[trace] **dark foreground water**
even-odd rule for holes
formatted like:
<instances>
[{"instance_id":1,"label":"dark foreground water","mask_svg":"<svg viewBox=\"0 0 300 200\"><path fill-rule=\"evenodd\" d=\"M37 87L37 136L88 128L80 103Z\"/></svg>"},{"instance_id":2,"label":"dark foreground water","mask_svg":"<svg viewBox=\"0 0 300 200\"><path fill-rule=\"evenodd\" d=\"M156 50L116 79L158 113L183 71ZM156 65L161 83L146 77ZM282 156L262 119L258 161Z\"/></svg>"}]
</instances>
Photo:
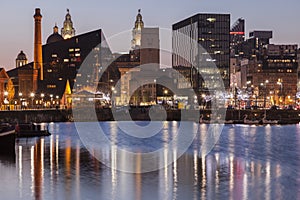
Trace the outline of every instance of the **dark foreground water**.
<instances>
[{"instance_id":1,"label":"dark foreground water","mask_svg":"<svg viewBox=\"0 0 300 200\"><path fill-rule=\"evenodd\" d=\"M199 148L199 142L206 133L207 125L200 125L200 131L197 135L195 141L187 152L176 161L162 169L146 173L127 173L114 170L102 164L86 150L77 133L73 123L50 124L51 136L43 138L17 139L15 158L0 158L0 199L87 199L116 200L123 199L134 200L147 199L151 200L162 199L257 199L300 199L300 129L299 125L277 126L259 126L231 125L225 126L218 142L212 151L203 160L198 156ZM125 140L122 136L114 137L115 142L119 142L125 146L133 146L141 151L162 145L160 143L152 142L140 143L136 146ZM177 126L176 122L166 122L166 127L160 141L167 141L163 137L169 137ZM107 122L100 124L105 128L115 134L119 130L114 127L114 122ZM114 163L121 163L116 160Z\"/></svg>"}]
</instances>

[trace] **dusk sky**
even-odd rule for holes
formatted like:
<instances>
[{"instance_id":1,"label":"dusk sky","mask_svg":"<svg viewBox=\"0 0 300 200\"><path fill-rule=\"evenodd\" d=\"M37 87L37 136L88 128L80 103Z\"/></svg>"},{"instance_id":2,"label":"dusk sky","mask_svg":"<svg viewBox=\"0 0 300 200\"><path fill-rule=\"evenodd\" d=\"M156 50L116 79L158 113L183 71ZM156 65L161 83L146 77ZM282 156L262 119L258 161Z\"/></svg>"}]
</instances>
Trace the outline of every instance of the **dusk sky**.
<instances>
[{"instance_id":1,"label":"dusk sky","mask_svg":"<svg viewBox=\"0 0 300 200\"><path fill-rule=\"evenodd\" d=\"M254 0L250 1L236 0L139 0L118 0L112 1L90 0L85 1L79 0L47 0L43 1L33 0L13 0L11 1L1 1L0 14L1 35L0 40L0 66L8 70L15 67L15 60L18 53L23 50L26 54L30 63L33 59L33 16L35 8L39 7L43 16L42 23L42 30L43 34L42 39L44 44L47 38L53 31L53 27L56 22L60 30L63 23L67 8L69 8L73 23L76 30L76 35L101 28L107 38L124 31L132 30L138 9L142 10L143 19L145 26L150 27L171 28L172 24L197 13L227 13L231 14L231 22L234 23L237 18L242 17L246 20L246 31L248 36L249 31L256 30L273 30L273 36L272 43L281 44L285 43L292 44L299 44L300 38L300 0L290 0L286 1L280 0ZM123 47L121 44L119 51L127 51L130 46L130 41L124 41Z\"/></svg>"}]
</instances>

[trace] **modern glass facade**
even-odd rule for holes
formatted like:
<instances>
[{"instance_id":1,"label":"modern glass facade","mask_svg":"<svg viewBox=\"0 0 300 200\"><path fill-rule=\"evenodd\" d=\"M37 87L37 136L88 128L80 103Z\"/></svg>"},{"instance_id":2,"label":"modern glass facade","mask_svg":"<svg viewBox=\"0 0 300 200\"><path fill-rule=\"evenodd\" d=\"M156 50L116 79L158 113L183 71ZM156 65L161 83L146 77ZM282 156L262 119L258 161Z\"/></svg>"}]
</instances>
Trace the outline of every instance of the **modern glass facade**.
<instances>
[{"instance_id":1,"label":"modern glass facade","mask_svg":"<svg viewBox=\"0 0 300 200\"><path fill-rule=\"evenodd\" d=\"M230 66L230 14L198 14L172 25L173 35L172 41L173 49L173 66L177 66L191 67L192 72L191 75L193 88L199 90L199 91L209 87L212 88L216 87L213 80L221 76L224 83L225 88L229 88L230 76L229 70ZM212 70L214 63L218 69L218 71ZM218 76L215 76L217 72Z\"/></svg>"}]
</instances>

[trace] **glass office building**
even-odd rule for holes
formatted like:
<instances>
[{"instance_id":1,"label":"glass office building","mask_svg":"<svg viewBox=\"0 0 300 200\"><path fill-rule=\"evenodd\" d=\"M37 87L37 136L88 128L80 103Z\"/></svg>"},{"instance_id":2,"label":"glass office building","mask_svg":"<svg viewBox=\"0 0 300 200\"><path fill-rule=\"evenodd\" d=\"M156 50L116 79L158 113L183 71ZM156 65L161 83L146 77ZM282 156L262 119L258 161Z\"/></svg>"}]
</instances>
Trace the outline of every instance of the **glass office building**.
<instances>
[{"instance_id":1,"label":"glass office building","mask_svg":"<svg viewBox=\"0 0 300 200\"><path fill-rule=\"evenodd\" d=\"M208 88L212 89L217 87L216 82L221 77L224 84L225 88L229 88L230 78L230 18L230 14L198 14L183 20L177 23L173 24L172 29L173 30L172 43L173 54L172 61L174 67L182 66L191 68L190 79L192 83L191 83L194 89L200 91ZM218 70L217 70L212 66L216 66Z\"/></svg>"}]
</instances>

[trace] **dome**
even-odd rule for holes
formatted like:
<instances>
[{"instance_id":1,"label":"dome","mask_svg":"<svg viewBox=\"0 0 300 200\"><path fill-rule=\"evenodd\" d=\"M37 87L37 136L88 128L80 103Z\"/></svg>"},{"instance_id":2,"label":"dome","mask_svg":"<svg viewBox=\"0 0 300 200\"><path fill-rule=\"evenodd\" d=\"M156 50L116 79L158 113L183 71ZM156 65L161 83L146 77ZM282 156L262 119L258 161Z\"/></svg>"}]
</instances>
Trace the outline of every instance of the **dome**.
<instances>
[{"instance_id":1,"label":"dome","mask_svg":"<svg viewBox=\"0 0 300 200\"><path fill-rule=\"evenodd\" d=\"M63 38L60 34L56 33L54 33L48 37L47 40L47 44L59 41L63 40Z\"/></svg>"},{"instance_id":2,"label":"dome","mask_svg":"<svg viewBox=\"0 0 300 200\"><path fill-rule=\"evenodd\" d=\"M46 42L47 44L63 40L63 38L58 32L58 27L55 25L53 28L53 34L52 34L48 37Z\"/></svg>"},{"instance_id":3,"label":"dome","mask_svg":"<svg viewBox=\"0 0 300 200\"><path fill-rule=\"evenodd\" d=\"M27 58L24 52L22 50L18 55L16 59L19 60L27 60Z\"/></svg>"}]
</instances>

